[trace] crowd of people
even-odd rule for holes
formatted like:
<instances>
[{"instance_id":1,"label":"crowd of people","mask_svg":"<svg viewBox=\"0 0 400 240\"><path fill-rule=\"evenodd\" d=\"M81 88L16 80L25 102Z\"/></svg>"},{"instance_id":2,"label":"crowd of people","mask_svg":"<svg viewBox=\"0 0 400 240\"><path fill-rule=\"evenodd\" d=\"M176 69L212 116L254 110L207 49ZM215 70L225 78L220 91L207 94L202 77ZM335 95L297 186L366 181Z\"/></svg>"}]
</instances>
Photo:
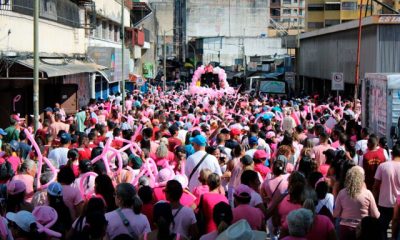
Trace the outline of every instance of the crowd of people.
<instances>
[{"instance_id":1,"label":"crowd of people","mask_svg":"<svg viewBox=\"0 0 400 240\"><path fill-rule=\"evenodd\" d=\"M120 93L106 100L92 100L73 115L67 115L59 104L44 109L38 130L34 133L32 121L24 122L17 113L10 115L10 126L0 130L1 155L0 160L0 239L107 239L112 240L133 239L166 240L191 239L212 240L283 239L334 240L398 239L400 215L400 145L394 144L390 150L385 138L381 138L360 125L361 111L360 102L331 97L326 99L311 98L291 99L268 97L259 98L241 94L212 96L179 92L143 93L136 91L127 95L124 102Z\"/></svg>"}]
</instances>

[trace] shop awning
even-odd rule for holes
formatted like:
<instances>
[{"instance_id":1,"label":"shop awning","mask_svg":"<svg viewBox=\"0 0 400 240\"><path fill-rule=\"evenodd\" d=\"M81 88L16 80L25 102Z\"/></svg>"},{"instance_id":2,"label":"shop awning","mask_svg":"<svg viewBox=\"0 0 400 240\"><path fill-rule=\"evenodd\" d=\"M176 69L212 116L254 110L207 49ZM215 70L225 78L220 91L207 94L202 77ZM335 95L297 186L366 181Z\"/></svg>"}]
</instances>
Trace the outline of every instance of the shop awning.
<instances>
[{"instance_id":1,"label":"shop awning","mask_svg":"<svg viewBox=\"0 0 400 240\"><path fill-rule=\"evenodd\" d=\"M103 66L93 63L89 63L77 60L66 59L62 58L41 58L39 65L39 71L45 73L49 78L52 77L62 76L83 73L91 73L98 72L107 68ZM16 62L26 67L33 69L34 67L34 63L33 59L26 59L22 60L17 60Z\"/></svg>"}]
</instances>

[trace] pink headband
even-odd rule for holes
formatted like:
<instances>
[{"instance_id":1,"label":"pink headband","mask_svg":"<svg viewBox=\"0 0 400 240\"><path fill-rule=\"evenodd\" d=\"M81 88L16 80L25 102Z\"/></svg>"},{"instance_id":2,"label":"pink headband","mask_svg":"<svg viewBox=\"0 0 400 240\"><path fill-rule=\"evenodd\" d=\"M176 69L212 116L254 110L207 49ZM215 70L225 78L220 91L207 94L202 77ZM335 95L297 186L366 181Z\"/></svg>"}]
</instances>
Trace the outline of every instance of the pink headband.
<instances>
[{"instance_id":1,"label":"pink headband","mask_svg":"<svg viewBox=\"0 0 400 240\"><path fill-rule=\"evenodd\" d=\"M322 177L315 183L315 189L319 183L327 181L326 180L326 178Z\"/></svg>"}]
</instances>

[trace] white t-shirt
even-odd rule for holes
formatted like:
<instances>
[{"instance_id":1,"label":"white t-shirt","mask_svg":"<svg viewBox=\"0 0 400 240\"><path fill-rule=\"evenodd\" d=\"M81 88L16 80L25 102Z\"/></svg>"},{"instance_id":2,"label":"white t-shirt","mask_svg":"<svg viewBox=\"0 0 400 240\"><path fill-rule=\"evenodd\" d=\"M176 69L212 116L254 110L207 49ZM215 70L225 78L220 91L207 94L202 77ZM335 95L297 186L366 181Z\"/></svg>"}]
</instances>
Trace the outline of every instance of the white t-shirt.
<instances>
[{"instance_id":1,"label":"white t-shirt","mask_svg":"<svg viewBox=\"0 0 400 240\"><path fill-rule=\"evenodd\" d=\"M323 199L318 201L318 203L316 207L316 212L318 213L324 205L325 206L326 206L333 215L334 198L334 197L331 193L327 193L326 197Z\"/></svg>"},{"instance_id":2,"label":"white t-shirt","mask_svg":"<svg viewBox=\"0 0 400 240\"><path fill-rule=\"evenodd\" d=\"M251 149L247 151L246 151L245 155L247 155L251 157L252 158L254 158L254 155L257 150L258 149Z\"/></svg>"},{"instance_id":3,"label":"white t-shirt","mask_svg":"<svg viewBox=\"0 0 400 240\"><path fill-rule=\"evenodd\" d=\"M126 208L121 210L122 213L129 222L131 228L137 236L141 236L145 233L151 232L150 225L148 220L146 216L142 214L135 214L132 209ZM117 210L113 211L105 214L105 217L108 222L107 231L107 236L112 239L121 234L130 234L128 228L124 225L122 220Z\"/></svg>"},{"instance_id":4,"label":"white t-shirt","mask_svg":"<svg viewBox=\"0 0 400 240\"><path fill-rule=\"evenodd\" d=\"M204 160L194 173L192 177L189 182L189 188L192 192L194 188L201 185L201 184L198 179L201 170L207 168L213 173L217 173L220 177L222 174L218 161L214 156L209 154ZM192 171L205 155L207 153L204 151L198 151L188 157L186 162L185 169L185 173L188 179Z\"/></svg>"},{"instance_id":5,"label":"white t-shirt","mask_svg":"<svg viewBox=\"0 0 400 240\"><path fill-rule=\"evenodd\" d=\"M251 205L249 206L256 207L258 205L263 203L263 201L260 195L260 194L253 190L251 192L251 199L249 204Z\"/></svg>"},{"instance_id":6,"label":"white t-shirt","mask_svg":"<svg viewBox=\"0 0 400 240\"><path fill-rule=\"evenodd\" d=\"M173 233L179 234L187 238L189 238L189 232L190 226L196 223L196 217L194 213L193 209L184 206L182 209L172 209L172 213L174 217L174 223L173 230L172 228Z\"/></svg>"},{"instance_id":7,"label":"white t-shirt","mask_svg":"<svg viewBox=\"0 0 400 240\"><path fill-rule=\"evenodd\" d=\"M62 147L54 149L49 152L48 159L52 159L58 163L58 167L60 167L67 164L68 160L67 156L69 149L67 148Z\"/></svg>"}]
</instances>

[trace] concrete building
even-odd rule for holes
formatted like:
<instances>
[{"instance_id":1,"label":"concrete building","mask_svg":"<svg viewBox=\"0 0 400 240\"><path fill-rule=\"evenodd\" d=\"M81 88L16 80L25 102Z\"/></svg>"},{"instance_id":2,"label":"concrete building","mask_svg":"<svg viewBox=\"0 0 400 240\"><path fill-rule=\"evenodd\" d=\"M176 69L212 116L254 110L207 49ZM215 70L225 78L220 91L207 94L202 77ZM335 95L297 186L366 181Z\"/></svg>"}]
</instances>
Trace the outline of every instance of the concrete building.
<instances>
[{"instance_id":1,"label":"concrete building","mask_svg":"<svg viewBox=\"0 0 400 240\"><path fill-rule=\"evenodd\" d=\"M75 113L77 109L87 104L90 98L106 98L110 92L119 92L122 79L128 79L130 74L135 74L134 61L134 46L140 45L139 53L147 46L143 30L131 28L131 11L133 7L132 1L124 0L126 5L124 12L124 26L121 26L121 0L40 0L39 40L40 62L40 95L39 103L41 109L59 101L68 113ZM34 1L18 0L0 2L0 78L2 82L0 86L0 93L2 97L0 101L0 113L5 116L12 112L17 112L24 116L32 112L33 43L33 11ZM125 37L124 74L121 70L122 57L121 52L122 46L120 37L121 29L125 30ZM13 103L12 99L20 99ZM8 123L0 122L1 126Z\"/></svg>"},{"instance_id":2,"label":"concrete building","mask_svg":"<svg viewBox=\"0 0 400 240\"><path fill-rule=\"evenodd\" d=\"M292 29L300 29L300 31L304 30L305 24L305 0L270 0L269 5L271 21L271 25L279 25L279 27L283 28L288 31Z\"/></svg>"},{"instance_id":3,"label":"concrete building","mask_svg":"<svg viewBox=\"0 0 400 240\"><path fill-rule=\"evenodd\" d=\"M343 73L345 85L345 94L350 96L354 91L356 59L357 55L358 21L352 21L318 30L301 34L300 39L300 53L298 57L300 81L297 84L297 89L304 90L309 93L318 91L321 94L327 94L331 92L331 80L333 72L339 72ZM360 75L361 81L364 77L365 73L391 73L400 72L400 29L400 17L397 15L381 15L364 18L362 22L363 26L360 56Z\"/></svg>"},{"instance_id":4,"label":"concrete building","mask_svg":"<svg viewBox=\"0 0 400 240\"><path fill-rule=\"evenodd\" d=\"M354 20L359 18L359 12L361 0L332 1L324 0L307 0L306 23L306 30L310 31L327 27L343 23ZM366 7L366 1L364 1L362 13L362 16L365 16L365 11L367 11L367 16L376 15L381 11L381 7L377 3L370 4Z\"/></svg>"}]
</instances>

